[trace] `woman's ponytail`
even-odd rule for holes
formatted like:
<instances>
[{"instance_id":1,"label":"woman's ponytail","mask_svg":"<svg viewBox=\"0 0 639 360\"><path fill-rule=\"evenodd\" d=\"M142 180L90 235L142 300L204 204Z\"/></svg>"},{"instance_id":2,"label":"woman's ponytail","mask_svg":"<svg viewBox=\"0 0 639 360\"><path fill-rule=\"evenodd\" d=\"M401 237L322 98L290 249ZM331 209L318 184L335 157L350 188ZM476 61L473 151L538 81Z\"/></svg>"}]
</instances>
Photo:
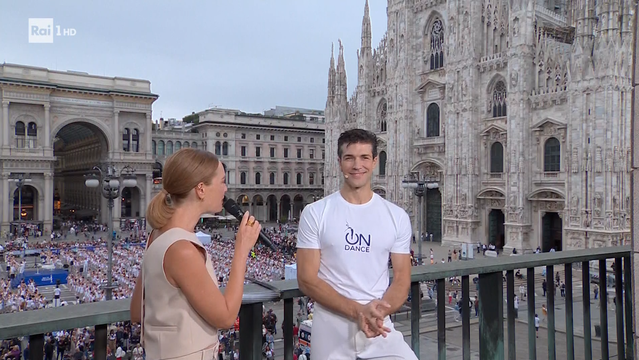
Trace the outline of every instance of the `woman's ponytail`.
<instances>
[{"instance_id":1,"label":"woman's ponytail","mask_svg":"<svg viewBox=\"0 0 639 360\"><path fill-rule=\"evenodd\" d=\"M152 199L147 208L146 217L148 223L152 229L160 229L166 225L173 215L174 209L172 206L171 195L164 189Z\"/></svg>"}]
</instances>

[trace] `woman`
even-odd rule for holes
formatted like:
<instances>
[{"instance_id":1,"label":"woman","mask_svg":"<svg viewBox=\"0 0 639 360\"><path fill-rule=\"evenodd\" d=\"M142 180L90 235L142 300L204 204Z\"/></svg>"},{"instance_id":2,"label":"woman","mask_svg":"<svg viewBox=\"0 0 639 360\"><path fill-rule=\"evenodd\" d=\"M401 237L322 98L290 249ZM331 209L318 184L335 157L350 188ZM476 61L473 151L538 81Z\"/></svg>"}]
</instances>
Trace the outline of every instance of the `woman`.
<instances>
[{"instance_id":1,"label":"woman","mask_svg":"<svg viewBox=\"0 0 639 360\"><path fill-rule=\"evenodd\" d=\"M212 153L188 147L177 152L167 159L163 173L163 189L149 204L146 218L153 230L149 237L140 275L137 280L131 303L131 320L142 324L142 339L147 359L174 359L178 360L212 359L217 356L219 342L217 328L230 329L238 315L241 304L247 257L259 234L261 225L246 212L238 228L230 274L224 294L220 292L210 258L193 231L202 214L221 212L224 198L226 190L224 167Z\"/></svg>"}]
</instances>

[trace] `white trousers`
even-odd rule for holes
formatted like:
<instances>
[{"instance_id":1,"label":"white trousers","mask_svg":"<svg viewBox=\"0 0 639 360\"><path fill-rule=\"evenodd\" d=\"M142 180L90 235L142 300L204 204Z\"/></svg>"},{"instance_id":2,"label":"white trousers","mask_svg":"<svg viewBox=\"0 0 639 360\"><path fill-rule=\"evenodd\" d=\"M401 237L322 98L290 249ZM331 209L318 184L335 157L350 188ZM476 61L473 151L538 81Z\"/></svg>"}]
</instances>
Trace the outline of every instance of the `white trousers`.
<instances>
[{"instance_id":1,"label":"white trousers","mask_svg":"<svg viewBox=\"0 0 639 360\"><path fill-rule=\"evenodd\" d=\"M311 357L315 360L351 360L360 359L365 360L374 359L379 360L383 359L390 360L417 360L416 356L404 339L403 334L395 329L393 324L388 316L384 319L384 325L392 331L385 337L379 336L368 339L363 332L359 330L358 324L329 311L316 303L313 318L311 348Z\"/></svg>"}]
</instances>

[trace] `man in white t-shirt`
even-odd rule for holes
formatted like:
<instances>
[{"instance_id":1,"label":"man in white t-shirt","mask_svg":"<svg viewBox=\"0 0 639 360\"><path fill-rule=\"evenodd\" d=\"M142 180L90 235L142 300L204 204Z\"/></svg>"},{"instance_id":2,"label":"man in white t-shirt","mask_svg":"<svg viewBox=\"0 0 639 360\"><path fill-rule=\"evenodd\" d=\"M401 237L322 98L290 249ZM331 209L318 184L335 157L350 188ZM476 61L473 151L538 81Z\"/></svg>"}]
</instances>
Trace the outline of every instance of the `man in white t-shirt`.
<instances>
[{"instance_id":1,"label":"man in white t-shirt","mask_svg":"<svg viewBox=\"0 0 639 360\"><path fill-rule=\"evenodd\" d=\"M375 194L371 188L371 178L378 160L377 147L377 137L371 132L354 128L341 134L338 141L338 160L344 180L341 190L305 207L300 218L297 247L297 276L300 289L316 302L313 320L312 358L337 360L346 359L416 359L415 355L405 341L402 334L395 329L388 315L398 310L406 302L410 287L410 245L412 230L409 217L404 210ZM390 288L388 265L389 255L394 269L394 277Z\"/></svg>"}]
</instances>

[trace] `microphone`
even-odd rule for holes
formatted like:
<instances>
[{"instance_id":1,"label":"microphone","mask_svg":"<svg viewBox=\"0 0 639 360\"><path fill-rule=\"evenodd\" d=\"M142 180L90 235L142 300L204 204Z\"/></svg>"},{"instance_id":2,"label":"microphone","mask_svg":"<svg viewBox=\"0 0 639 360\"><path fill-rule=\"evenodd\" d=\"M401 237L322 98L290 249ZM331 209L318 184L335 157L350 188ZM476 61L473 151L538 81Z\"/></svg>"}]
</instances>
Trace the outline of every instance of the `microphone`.
<instances>
[{"instance_id":1,"label":"microphone","mask_svg":"<svg viewBox=\"0 0 639 360\"><path fill-rule=\"evenodd\" d=\"M236 202L230 198L224 197L223 204L224 209L230 214L232 215L240 221L242 221L243 216L244 212ZM259 234L259 238L262 243L267 246L275 252L279 251L278 250L266 235L264 232L264 229L262 229Z\"/></svg>"}]
</instances>

